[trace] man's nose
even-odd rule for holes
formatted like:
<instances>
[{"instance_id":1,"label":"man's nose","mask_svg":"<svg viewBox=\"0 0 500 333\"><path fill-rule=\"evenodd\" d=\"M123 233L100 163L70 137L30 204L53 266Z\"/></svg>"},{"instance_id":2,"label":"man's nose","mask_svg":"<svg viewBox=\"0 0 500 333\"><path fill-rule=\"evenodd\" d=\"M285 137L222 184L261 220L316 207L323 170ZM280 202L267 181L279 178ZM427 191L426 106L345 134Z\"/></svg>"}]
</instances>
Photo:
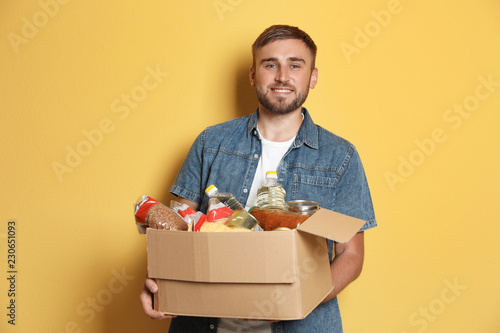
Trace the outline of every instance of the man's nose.
<instances>
[{"instance_id":1,"label":"man's nose","mask_svg":"<svg viewBox=\"0 0 500 333\"><path fill-rule=\"evenodd\" d=\"M275 80L279 82L288 82L290 78L289 79L289 74L287 68L281 67L278 71Z\"/></svg>"}]
</instances>

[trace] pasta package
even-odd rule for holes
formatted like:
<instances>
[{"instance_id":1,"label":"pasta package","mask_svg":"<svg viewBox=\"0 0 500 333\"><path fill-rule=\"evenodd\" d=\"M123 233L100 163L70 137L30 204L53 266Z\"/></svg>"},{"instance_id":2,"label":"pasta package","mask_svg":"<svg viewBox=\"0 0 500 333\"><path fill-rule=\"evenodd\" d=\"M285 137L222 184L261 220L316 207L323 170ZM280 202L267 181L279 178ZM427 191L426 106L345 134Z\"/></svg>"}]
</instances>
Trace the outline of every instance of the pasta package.
<instances>
[{"instance_id":1,"label":"pasta package","mask_svg":"<svg viewBox=\"0 0 500 333\"><path fill-rule=\"evenodd\" d=\"M215 222L206 222L202 224L200 230L198 231L205 232L252 232L252 230L246 228L236 227L231 227L226 225L227 218L224 218L219 220Z\"/></svg>"}]
</instances>

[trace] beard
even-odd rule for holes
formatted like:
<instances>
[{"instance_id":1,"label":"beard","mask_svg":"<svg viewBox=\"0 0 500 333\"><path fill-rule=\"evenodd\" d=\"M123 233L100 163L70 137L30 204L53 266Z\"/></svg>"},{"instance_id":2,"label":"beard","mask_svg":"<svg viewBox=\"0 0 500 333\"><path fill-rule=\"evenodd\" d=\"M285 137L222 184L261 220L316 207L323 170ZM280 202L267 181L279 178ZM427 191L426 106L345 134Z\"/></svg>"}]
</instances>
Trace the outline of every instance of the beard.
<instances>
[{"instance_id":1,"label":"beard","mask_svg":"<svg viewBox=\"0 0 500 333\"><path fill-rule=\"evenodd\" d=\"M268 96L265 90L256 87L256 92L257 98L261 105L271 112L275 114L284 115L289 113L297 109L303 105L306 100L308 95L309 89L303 91L299 91L295 90L297 95L295 99L294 99L288 103L286 102L286 98L279 97L276 102L272 102Z\"/></svg>"}]
</instances>

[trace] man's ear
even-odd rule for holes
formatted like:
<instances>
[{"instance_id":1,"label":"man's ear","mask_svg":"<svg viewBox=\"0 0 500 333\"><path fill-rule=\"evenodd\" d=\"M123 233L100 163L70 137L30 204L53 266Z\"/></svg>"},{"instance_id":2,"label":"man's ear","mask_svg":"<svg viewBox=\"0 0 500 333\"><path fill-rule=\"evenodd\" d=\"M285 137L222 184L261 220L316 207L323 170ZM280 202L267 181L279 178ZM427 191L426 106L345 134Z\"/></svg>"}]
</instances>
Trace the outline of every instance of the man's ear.
<instances>
[{"instance_id":1,"label":"man's ear","mask_svg":"<svg viewBox=\"0 0 500 333\"><path fill-rule=\"evenodd\" d=\"M255 87L255 69L252 65L249 70L249 77L250 83L252 87Z\"/></svg>"},{"instance_id":2,"label":"man's ear","mask_svg":"<svg viewBox=\"0 0 500 333\"><path fill-rule=\"evenodd\" d=\"M310 87L312 90L316 86L318 79L318 69L316 68L314 68L311 75L310 83Z\"/></svg>"}]
</instances>

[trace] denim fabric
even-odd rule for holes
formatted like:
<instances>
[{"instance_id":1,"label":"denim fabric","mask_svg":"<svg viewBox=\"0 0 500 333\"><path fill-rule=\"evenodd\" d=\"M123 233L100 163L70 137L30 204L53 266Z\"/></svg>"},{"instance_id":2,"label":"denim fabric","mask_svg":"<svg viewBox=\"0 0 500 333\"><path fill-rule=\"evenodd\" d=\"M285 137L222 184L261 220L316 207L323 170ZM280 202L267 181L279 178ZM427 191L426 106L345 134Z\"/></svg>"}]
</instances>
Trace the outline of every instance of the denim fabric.
<instances>
[{"instance_id":1,"label":"denim fabric","mask_svg":"<svg viewBox=\"0 0 500 333\"><path fill-rule=\"evenodd\" d=\"M356 149L351 143L315 124L312 120L307 110L303 108L304 119L294 142L280 163L277 171L278 181L285 189L287 201L300 199L317 201L321 207L365 220L366 222L360 232L377 226L371 198L363 167ZM245 207L261 152L261 143L256 129L258 114L257 110L252 114L209 127L198 136L191 148L169 192L200 204L199 210L205 212L208 206L208 198L203 191L212 183L222 192L231 192ZM305 319L298 321L283 321L273 325L273 332L342 332L342 328L337 298L319 306ZM172 321L171 332L183 332L181 322L206 321L206 319L179 317ZM333 241L329 241L329 254L332 261ZM205 329L191 332L202 332L209 331L209 327L205 325Z\"/></svg>"},{"instance_id":2,"label":"denim fabric","mask_svg":"<svg viewBox=\"0 0 500 333\"><path fill-rule=\"evenodd\" d=\"M281 321L272 324L273 333L303 333L307 332L316 333L338 333L343 332L342 324L338 305L336 297L327 303L319 305L312 314L301 320ZM188 333L217 332L218 318L208 318L180 316L172 319L169 332L177 333Z\"/></svg>"}]
</instances>

